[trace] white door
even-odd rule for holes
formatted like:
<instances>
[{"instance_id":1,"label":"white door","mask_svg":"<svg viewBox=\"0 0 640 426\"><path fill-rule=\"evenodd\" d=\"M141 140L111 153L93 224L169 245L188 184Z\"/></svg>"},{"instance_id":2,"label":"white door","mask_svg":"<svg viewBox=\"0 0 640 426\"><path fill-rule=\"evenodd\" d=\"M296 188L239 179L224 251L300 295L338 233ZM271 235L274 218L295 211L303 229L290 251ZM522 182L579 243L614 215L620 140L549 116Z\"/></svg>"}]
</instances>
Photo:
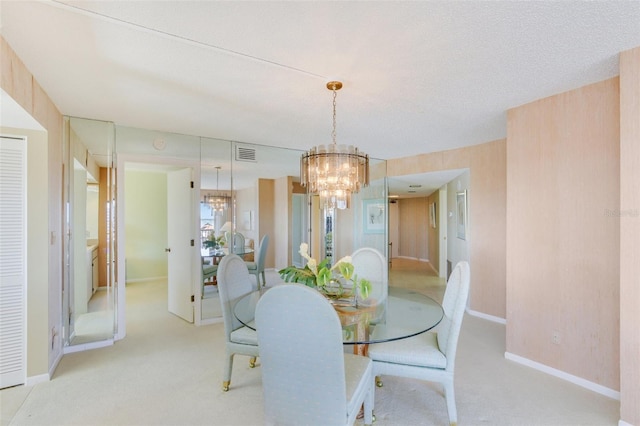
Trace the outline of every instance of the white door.
<instances>
[{"instance_id":1,"label":"white door","mask_svg":"<svg viewBox=\"0 0 640 426\"><path fill-rule=\"evenodd\" d=\"M192 217L192 193L191 182L192 168L186 168L167 173L167 221L168 225L167 236L168 245L166 249L168 257L168 310L172 313L191 323L194 321L193 303L191 299L193 294L192 275L192 252L196 249L191 245L193 232Z\"/></svg>"},{"instance_id":2,"label":"white door","mask_svg":"<svg viewBox=\"0 0 640 426\"><path fill-rule=\"evenodd\" d=\"M25 367L25 290L26 286L25 247L26 228L25 223L26 155L25 150L26 140L0 137L0 233L3 237L0 241L0 388L23 384L26 376Z\"/></svg>"}]
</instances>

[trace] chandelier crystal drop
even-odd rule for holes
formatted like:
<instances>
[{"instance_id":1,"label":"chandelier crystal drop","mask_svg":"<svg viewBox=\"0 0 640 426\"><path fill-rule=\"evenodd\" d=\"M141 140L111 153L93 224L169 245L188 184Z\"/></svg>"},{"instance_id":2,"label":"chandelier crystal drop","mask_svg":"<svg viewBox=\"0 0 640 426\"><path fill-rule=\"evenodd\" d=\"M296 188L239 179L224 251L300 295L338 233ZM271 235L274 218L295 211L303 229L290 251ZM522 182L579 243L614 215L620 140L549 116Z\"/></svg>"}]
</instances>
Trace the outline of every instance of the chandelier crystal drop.
<instances>
[{"instance_id":1,"label":"chandelier crystal drop","mask_svg":"<svg viewBox=\"0 0 640 426\"><path fill-rule=\"evenodd\" d=\"M225 193L219 193L219 171L222 167L218 166L216 168L216 192L213 194L208 194L204 196L204 202L210 206L214 211L223 211L228 209L231 197Z\"/></svg>"},{"instance_id":2,"label":"chandelier crystal drop","mask_svg":"<svg viewBox=\"0 0 640 426\"><path fill-rule=\"evenodd\" d=\"M333 120L332 145L319 145L304 153L301 158L301 185L306 187L309 194L318 194L320 198L320 207L330 209L336 208L341 209L349 208L352 194L359 192L360 188L368 186L369 182L369 156L351 145L336 145L336 93L342 86L342 82L332 81L327 84L327 88L333 91Z\"/></svg>"}]
</instances>

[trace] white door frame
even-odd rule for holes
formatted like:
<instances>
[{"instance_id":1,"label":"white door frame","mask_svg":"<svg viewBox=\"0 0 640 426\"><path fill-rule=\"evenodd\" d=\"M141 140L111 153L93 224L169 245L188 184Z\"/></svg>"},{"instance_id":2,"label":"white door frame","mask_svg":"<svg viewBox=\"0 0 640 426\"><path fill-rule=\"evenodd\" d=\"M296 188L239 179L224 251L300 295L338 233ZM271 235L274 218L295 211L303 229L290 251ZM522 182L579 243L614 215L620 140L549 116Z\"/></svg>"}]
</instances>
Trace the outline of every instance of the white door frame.
<instances>
[{"instance_id":1,"label":"white door frame","mask_svg":"<svg viewBox=\"0 0 640 426\"><path fill-rule=\"evenodd\" d=\"M189 167L193 168L194 189L200 191L200 161L166 157L129 154L117 154L117 185L116 194L117 216L117 275L116 279L117 293L117 320L115 340L122 340L126 335L126 292L125 259L125 243L126 239L125 230L125 164L134 162L160 165ZM199 277L201 272L200 257L192 259L192 277ZM193 212L194 235L199 235L199 208L194 205ZM201 323L201 304L194 302L194 315L197 326ZM199 293L199 285L196 290L197 280L194 280L193 287L194 295ZM194 197L194 203L198 201L200 197ZM201 300L196 298L197 302Z\"/></svg>"}]
</instances>

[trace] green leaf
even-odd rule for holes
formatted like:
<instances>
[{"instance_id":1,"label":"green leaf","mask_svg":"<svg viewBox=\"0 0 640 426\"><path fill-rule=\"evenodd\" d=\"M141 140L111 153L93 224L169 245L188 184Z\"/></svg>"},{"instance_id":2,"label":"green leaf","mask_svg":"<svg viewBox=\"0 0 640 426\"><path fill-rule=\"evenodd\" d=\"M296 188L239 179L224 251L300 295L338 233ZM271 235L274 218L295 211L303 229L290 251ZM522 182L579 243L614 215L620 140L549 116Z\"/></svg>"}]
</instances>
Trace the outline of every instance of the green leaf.
<instances>
[{"instance_id":1,"label":"green leaf","mask_svg":"<svg viewBox=\"0 0 640 426\"><path fill-rule=\"evenodd\" d=\"M360 294L363 299L367 299L368 298L372 288L371 282L369 280L365 279L360 279L358 285L358 289L359 287Z\"/></svg>"},{"instance_id":2,"label":"green leaf","mask_svg":"<svg viewBox=\"0 0 640 426\"><path fill-rule=\"evenodd\" d=\"M317 284L320 286L325 286L330 282L331 278L331 271L325 266L324 266L318 270L318 274L316 278Z\"/></svg>"},{"instance_id":3,"label":"green leaf","mask_svg":"<svg viewBox=\"0 0 640 426\"><path fill-rule=\"evenodd\" d=\"M346 262L342 262L338 264L338 266L340 273L345 279L350 280L354 272L354 268L353 264Z\"/></svg>"}]
</instances>

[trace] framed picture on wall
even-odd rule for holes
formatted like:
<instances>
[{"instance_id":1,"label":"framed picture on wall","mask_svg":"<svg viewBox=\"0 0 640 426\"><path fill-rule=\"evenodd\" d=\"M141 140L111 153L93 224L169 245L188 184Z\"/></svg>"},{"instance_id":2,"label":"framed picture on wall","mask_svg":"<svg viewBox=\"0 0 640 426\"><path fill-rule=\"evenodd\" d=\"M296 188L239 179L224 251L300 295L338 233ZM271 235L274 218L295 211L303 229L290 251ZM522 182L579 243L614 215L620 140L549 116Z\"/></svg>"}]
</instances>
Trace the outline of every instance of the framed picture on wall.
<instances>
[{"instance_id":1,"label":"framed picture on wall","mask_svg":"<svg viewBox=\"0 0 640 426\"><path fill-rule=\"evenodd\" d=\"M457 192L457 236L459 239L466 240L467 216L467 195L466 191Z\"/></svg>"},{"instance_id":2,"label":"framed picture on wall","mask_svg":"<svg viewBox=\"0 0 640 426\"><path fill-rule=\"evenodd\" d=\"M363 233L384 233L385 225L385 204L383 199L372 199L368 200L363 200Z\"/></svg>"}]
</instances>

